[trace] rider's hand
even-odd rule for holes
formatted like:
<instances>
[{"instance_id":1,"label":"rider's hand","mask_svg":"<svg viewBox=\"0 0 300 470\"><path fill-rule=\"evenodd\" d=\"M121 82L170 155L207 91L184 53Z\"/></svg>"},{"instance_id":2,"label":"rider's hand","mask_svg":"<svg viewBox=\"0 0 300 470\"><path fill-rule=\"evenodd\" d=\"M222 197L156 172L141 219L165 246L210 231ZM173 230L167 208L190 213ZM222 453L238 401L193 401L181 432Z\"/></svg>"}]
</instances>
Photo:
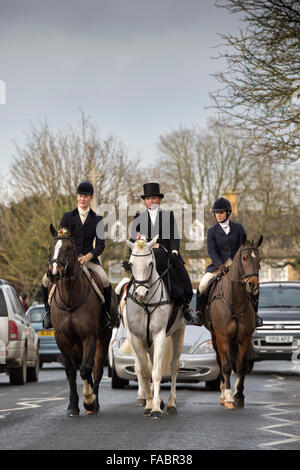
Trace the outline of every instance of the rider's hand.
<instances>
[{"instance_id":1,"label":"rider's hand","mask_svg":"<svg viewBox=\"0 0 300 470\"><path fill-rule=\"evenodd\" d=\"M83 255L78 257L78 260L81 265L83 265L92 259L93 257L92 253L87 253L89 254Z\"/></svg>"}]
</instances>

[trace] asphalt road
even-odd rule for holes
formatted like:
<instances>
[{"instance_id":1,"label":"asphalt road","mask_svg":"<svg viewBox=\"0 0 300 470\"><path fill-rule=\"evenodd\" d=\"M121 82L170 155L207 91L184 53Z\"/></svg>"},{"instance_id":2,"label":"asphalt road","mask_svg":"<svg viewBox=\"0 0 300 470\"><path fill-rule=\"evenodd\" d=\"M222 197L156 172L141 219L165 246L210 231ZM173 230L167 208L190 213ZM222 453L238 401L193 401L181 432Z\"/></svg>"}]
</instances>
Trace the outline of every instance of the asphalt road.
<instances>
[{"instance_id":1,"label":"asphalt road","mask_svg":"<svg viewBox=\"0 0 300 470\"><path fill-rule=\"evenodd\" d=\"M177 390L177 401L178 413L175 417L164 414L161 420L154 420L143 416L143 410L135 405L137 390L136 384L132 381L125 390L112 390L106 370L100 390L100 398L101 412L96 416L87 416L81 404L81 417L71 418L66 416L68 389L63 368L58 364L45 365L41 372L38 383L29 383L24 386L11 386L6 375L0 373L0 441L2 450L107 450L113 458L115 451L145 450L149 453L154 451L165 450L176 452L192 450L300 450L300 364L289 362L265 362L255 364L253 372L246 377L245 391L246 403L244 409L226 410L219 405L219 392L208 391L203 384L179 384ZM169 385L162 385L162 396L166 401L169 391ZM81 398L82 387L80 378L78 373L78 387Z\"/></svg>"}]
</instances>

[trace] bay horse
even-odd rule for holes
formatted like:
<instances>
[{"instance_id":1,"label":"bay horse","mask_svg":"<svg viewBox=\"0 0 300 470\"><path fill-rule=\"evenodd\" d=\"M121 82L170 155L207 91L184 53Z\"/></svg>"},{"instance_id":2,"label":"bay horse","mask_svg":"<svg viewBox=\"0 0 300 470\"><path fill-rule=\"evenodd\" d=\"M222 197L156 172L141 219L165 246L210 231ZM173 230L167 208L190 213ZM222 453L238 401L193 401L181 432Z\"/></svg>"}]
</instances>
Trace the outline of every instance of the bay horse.
<instances>
[{"instance_id":1,"label":"bay horse","mask_svg":"<svg viewBox=\"0 0 300 470\"><path fill-rule=\"evenodd\" d=\"M152 247L157 242L158 235L149 242L143 239L139 239L134 242L126 240L127 244L132 251L129 262L132 269L132 281L127 289L126 302L126 320L125 324L135 357L136 372L139 379L139 389L144 390L146 403L144 410L144 414L155 419L161 418L163 405L160 395L160 388L166 344L166 335L170 336L172 344L172 352L170 356L171 387L168 402L167 410L168 414L176 414L176 382L179 366L179 362L185 329L185 323L178 307L174 307L162 278L157 272L155 258ZM150 371L148 360L149 356L152 364L152 371ZM151 389L150 376L152 376L153 387Z\"/></svg>"},{"instance_id":2,"label":"bay horse","mask_svg":"<svg viewBox=\"0 0 300 470\"><path fill-rule=\"evenodd\" d=\"M50 306L51 321L55 331L56 342L62 354L67 378L70 390L67 416L79 416L79 397L77 392L76 379L77 369L80 369L80 373L83 383L83 404L88 414L95 414L99 412L98 392L103 373L103 368L107 355L112 332L111 328L102 328L100 320L102 301L93 288L90 281L84 272L79 262L75 244L69 231L62 229L58 233L51 223L50 231L54 238L50 247L48 278L56 285ZM110 314L113 325L117 320L117 296L112 288L111 310Z\"/></svg>"},{"instance_id":3,"label":"bay horse","mask_svg":"<svg viewBox=\"0 0 300 470\"><path fill-rule=\"evenodd\" d=\"M244 382L248 367L248 357L252 343L252 335L255 329L255 311L252 300L253 296L257 296L259 289L259 273L261 257L258 248L263 240L262 235L256 243L248 241L245 234L241 246L235 255L232 264L229 269L224 271L223 275L213 281L208 297L204 315L204 325L212 332L212 340L220 370L220 386L221 392L220 403L227 409L244 408ZM230 377L233 363L235 365L237 377L236 379L234 395L231 390Z\"/></svg>"}]
</instances>

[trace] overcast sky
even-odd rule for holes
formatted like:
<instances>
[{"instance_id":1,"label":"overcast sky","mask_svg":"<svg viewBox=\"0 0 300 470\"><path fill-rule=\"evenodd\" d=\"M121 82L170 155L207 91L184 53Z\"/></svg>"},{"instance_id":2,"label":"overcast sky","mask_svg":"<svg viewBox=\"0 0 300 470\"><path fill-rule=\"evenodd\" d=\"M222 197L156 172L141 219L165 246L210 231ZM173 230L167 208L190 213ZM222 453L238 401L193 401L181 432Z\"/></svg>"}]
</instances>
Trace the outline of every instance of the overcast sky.
<instances>
[{"instance_id":1,"label":"overcast sky","mask_svg":"<svg viewBox=\"0 0 300 470\"><path fill-rule=\"evenodd\" d=\"M210 103L209 94L219 86L211 74L222 66L221 62L213 59L217 52L212 48L221 41L217 33L234 32L239 25L236 17L215 6L215 0L0 0L0 79L6 83L6 105L0 103L0 174L8 171L14 151L13 139L21 146L31 123L36 124L46 117L52 129L64 128L69 124L76 125L80 118L80 108L96 123L104 136L112 133L125 143L130 157L140 155L147 163L158 156L156 146L160 135L182 126L190 126L199 122L204 127L207 117L213 114L204 108Z\"/></svg>"}]
</instances>

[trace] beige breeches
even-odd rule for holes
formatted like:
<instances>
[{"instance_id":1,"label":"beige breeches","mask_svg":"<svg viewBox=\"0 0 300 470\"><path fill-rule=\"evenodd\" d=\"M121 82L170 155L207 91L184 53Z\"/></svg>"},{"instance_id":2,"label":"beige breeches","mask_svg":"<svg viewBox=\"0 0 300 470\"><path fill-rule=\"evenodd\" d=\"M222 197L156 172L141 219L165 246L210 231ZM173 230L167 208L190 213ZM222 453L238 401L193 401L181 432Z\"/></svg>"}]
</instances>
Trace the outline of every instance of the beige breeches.
<instances>
[{"instance_id":1,"label":"beige breeches","mask_svg":"<svg viewBox=\"0 0 300 470\"><path fill-rule=\"evenodd\" d=\"M200 294L204 292L207 286L209 281L213 278L217 276L221 271L218 269L212 272L206 272L202 278L199 285L199 290ZM230 266L232 264L232 260L229 258L225 264L226 265Z\"/></svg>"},{"instance_id":2,"label":"beige breeches","mask_svg":"<svg viewBox=\"0 0 300 470\"><path fill-rule=\"evenodd\" d=\"M106 273L104 269L103 269L101 265L98 265L90 261L86 262L86 266L97 274L100 278L102 282L104 288L108 287L110 283ZM48 287L50 283L50 281L46 274L45 274L42 279L42 283L44 287Z\"/></svg>"}]
</instances>

